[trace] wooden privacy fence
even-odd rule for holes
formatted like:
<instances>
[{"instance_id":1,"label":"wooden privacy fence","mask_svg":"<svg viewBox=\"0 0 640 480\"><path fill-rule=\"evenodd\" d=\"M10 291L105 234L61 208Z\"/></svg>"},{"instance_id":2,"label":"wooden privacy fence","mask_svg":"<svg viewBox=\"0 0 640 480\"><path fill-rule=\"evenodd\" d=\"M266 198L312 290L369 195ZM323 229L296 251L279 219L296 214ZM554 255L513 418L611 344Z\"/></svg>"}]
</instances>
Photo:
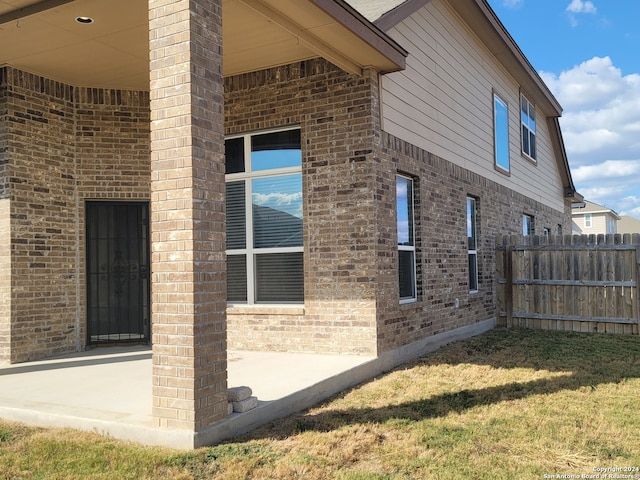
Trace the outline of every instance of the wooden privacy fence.
<instances>
[{"instance_id":1,"label":"wooden privacy fence","mask_svg":"<svg viewBox=\"0 0 640 480\"><path fill-rule=\"evenodd\" d=\"M498 326L554 330L638 334L639 314L639 290L640 234L611 235L539 236L499 236L496 243L496 262L498 277Z\"/></svg>"}]
</instances>

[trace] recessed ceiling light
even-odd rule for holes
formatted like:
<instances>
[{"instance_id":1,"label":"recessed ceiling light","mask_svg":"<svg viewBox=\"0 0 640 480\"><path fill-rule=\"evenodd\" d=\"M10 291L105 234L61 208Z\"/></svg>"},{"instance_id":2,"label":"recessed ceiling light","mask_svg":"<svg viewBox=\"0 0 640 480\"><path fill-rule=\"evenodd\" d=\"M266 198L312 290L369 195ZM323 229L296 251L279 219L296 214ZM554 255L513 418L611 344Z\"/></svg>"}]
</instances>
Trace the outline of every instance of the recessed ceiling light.
<instances>
[{"instance_id":1,"label":"recessed ceiling light","mask_svg":"<svg viewBox=\"0 0 640 480\"><path fill-rule=\"evenodd\" d=\"M75 18L75 21L82 24L90 24L94 22L94 21L91 17L83 16L79 16Z\"/></svg>"}]
</instances>

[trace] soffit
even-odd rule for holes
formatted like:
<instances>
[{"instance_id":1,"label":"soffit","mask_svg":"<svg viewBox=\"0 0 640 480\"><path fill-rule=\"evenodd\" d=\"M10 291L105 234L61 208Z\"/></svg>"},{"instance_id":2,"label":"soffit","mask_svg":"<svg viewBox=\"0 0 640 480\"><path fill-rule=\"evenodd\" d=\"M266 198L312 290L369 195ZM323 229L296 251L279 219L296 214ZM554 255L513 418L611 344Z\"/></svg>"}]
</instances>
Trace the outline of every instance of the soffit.
<instances>
[{"instance_id":1,"label":"soffit","mask_svg":"<svg viewBox=\"0 0 640 480\"><path fill-rule=\"evenodd\" d=\"M0 20L12 12L44 4L54 6L41 12L0 23L0 65L10 65L23 70L74 85L143 90L149 89L149 46L148 1L137 0L0 0ZM405 52L373 27L354 32L351 24L359 24L357 15L340 6L333 0L223 0L223 66L225 76L268 68L320 56L353 73L360 73L363 67L372 67L386 73L402 68ZM74 21L79 15L94 18L94 23L86 25Z\"/></svg>"}]
</instances>

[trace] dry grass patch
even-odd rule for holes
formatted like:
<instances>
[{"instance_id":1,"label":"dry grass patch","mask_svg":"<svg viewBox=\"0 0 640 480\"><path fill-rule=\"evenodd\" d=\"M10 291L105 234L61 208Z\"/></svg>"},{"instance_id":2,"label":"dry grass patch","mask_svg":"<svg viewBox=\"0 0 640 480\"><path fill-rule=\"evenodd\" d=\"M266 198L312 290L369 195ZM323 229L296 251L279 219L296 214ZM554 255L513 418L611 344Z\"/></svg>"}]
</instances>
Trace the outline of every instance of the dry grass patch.
<instances>
[{"instance_id":1,"label":"dry grass patch","mask_svg":"<svg viewBox=\"0 0 640 480\"><path fill-rule=\"evenodd\" d=\"M640 425L640 403L637 393L640 386L640 342L639 338L554 332L508 331L501 330L449 346L358 387L323 405L260 429L247 438L265 441L325 459L331 478L409 478L540 478L546 473L591 473L595 466L640 465L640 445L634 439Z\"/></svg>"},{"instance_id":2,"label":"dry grass patch","mask_svg":"<svg viewBox=\"0 0 640 480\"><path fill-rule=\"evenodd\" d=\"M171 467L166 461L168 455L175 454L173 451L141 446L137 444L112 440L96 434L67 429L50 429L27 427L17 424L0 422L0 479L59 480L83 479L110 480L116 479L147 480L162 478L184 480L193 478L188 469ZM2 432L10 432L3 436Z\"/></svg>"},{"instance_id":3,"label":"dry grass patch","mask_svg":"<svg viewBox=\"0 0 640 480\"><path fill-rule=\"evenodd\" d=\"M566 333L498 330L449 346L370 381L308 411L273 422L234 441L188 453L146 448L74 432L33 429L0 423L0 478L15 478L298 479L382 480L387 479L530 479L540 479L545 475L592 474L594 467L640 467L640 442L636 441L640 425L640 339L636 337Z\"/></svg>"}]
</instances>

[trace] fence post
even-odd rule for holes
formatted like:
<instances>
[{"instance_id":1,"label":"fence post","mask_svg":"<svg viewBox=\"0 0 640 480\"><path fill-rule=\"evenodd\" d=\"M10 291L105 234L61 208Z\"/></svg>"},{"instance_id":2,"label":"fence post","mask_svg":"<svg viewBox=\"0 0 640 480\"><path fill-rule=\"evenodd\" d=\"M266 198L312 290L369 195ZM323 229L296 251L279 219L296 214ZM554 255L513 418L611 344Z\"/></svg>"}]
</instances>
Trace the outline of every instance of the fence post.
<instances>
[{"instance_id":1,"label":"fence post","mask_svg":"<svg viewBox=\"0 0 640 480\"><path fill-rule=\"evenodd\" d=\"M636 294L634 299L635 303L634 308L635 317L637 321L635 326L636 330L636 334L640 334L640 234L634 233L632 236L632 242L635 246L635 272L636 290Z\"/></svg>"},{"instance_id":2,"label":"fence post","mask_svg":"<svg viewBox=\"0 0 640 480\"><path fill-rule=\"evenodd\" d=\"M513 245L515 241L513 236L509 237L505 237L505 253L504 253L505 269L504 267L506 283L505 281L505 306L507 327L512 328L513 326L513 284L512 259Z\"/></svg>"}]
</instances>

